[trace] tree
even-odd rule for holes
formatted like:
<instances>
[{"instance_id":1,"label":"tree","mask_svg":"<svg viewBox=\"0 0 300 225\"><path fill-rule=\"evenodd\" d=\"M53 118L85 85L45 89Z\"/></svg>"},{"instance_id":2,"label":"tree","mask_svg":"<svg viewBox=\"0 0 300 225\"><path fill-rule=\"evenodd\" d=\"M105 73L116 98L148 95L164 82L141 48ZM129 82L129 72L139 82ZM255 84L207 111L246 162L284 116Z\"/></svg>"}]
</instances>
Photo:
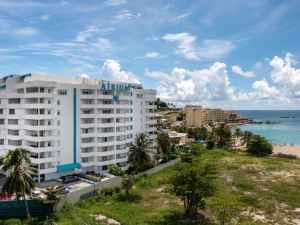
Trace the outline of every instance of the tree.
<instances>
[{"instance_id":1,"label":"tree","mask_svg":"<svg viewBox=\"0 0 300 225\"><path fill-rule=\"evenodd\" d=\"M244 145L248 143L252 137L253 135L253 133L249 131L245 131L241 133L243 134L242 135L241 142L242 140L241 144Z\"/></svg>"},{"instance_id":2,"label":"tree","mask_svg":"<svg viewBox=\"0 0 300 225\"><path fill-rule=\"evenodd\" d=\"M230 144L231 136L231 132L230 128L225 124L223 123L221 124L217 127L215 133L216 131L217 139L217 144L219 147L223 147L228 146L229 142Z\"/></svg>"},{"instance_id":3,"label":"tree","mask_svg":"<svg viewBox=\"0 0 300 225\"><path fill-rule=\"evenodd\" d=\"M205 201L207 197L210 197L214 195L216 184L215 185L216 173L216 167L211 164L206 164L202 165L198 163L185 163L183 162L176 165L174 173L170 179L170 183L171 187L169 189L170 193L180 197L184 204L184 211L185 217L189 218L193 218L197 217L198 208L205 208L206 204Z\"/></svg>"},{"instance_id":4,"label":"tree","mask_svg":"<svg viewBox=\"0 0 300 225\"><path fill-rule=\"evenodd\" d=\"M171 149L171 139L169 137L168 133L164 132L162 132L157 134L157 142L160 150L163 155L168 155L170 153Z\"/></svg>"},{"instance_id":5,"label":"tree","mask_svg":"<svg viewBox=\"0 0 300 225\"><path fill-rule=\"evenodd\" d=\"M132 189L134 182L134 177L130 175L129 175L125 177L124 178L122 182L122 185L125 190L126 195L130 194L129 193L129 190Z\"/></svg>"},{"instance_id":6,"label":"tree","mask_svg":"<svg viewBox=\"0 0 300 225\"><path fill-rule=\"evenodd\" d=\"M227 195L219 193L219 194L215 196L210 199L208 204L211 210L220 223L221 225L225 225L225 223L230 223L235 216L237 215L239 207L238 206L238 201L234 198L230 197Z\"/></svg>"},{"instance_id":7,"label":"tree","mask_svg":"<svg viewBox=\"0 0 300 225\"><path fill-rule=\"evenodd\" d=\"M46 200L45 203L52 204L54 205L56 203L60 200L60 194L64 187L62 186L56 186L52 187L47 187L46 190L42 191L46 196Z\"/></svg>"},{"instance_id":8,"label":"tree","mask_svg":"<svg viewBox=\"0 0 300 225\"><path fill-rule=\"evenodd\" d=\"M249 141L247 143L247 147L246 145L247 152L251 153L255 155L262 156L264 156L272 154L273 147L264 137L257 135L253 135Z\"/></svg>"},{"instance_id":9,"label":"tree","mask_svg":"<svg viewBox=\"0 0 300 225\"><path fill-rule=\"evenodd\" d=\"M151 143L148 139L146 134L144 133L137 133L135 139L135 144L132 144L129 149L129 153L128 160L131 166L132 167L138 172L142 170L148 165L150 164L151 160L151 158L149 154L148 153L150 152L149 147Z\"/></svg>"},{"instance_id":10,"label":"tree","mask_svg":"<svg viewBox=\"0 0 300 225\"><path fill-rule=\"evenodd\" d=\"M30 154L28 150L21 148L16 148L14 151L10 150L5 156L1 157L0 162L2 166L2 170L4 173L8 171L10 172L10 176L7 179L2 188L2 190L7 192L10 197L14 193L16 193L17 197L23 196L25 204L27 216L29 216L29 211L26 199L26 195L31 195L31 194L35 187L35 183L31 175L35 175L38 171L31 165Z\"/></svg>"},{"instance_id":11,"label":"tree","mask_svg":"<svg viewBox=\"0 0 300 225\"><path fill-rule=\"evenodd\" d=\"M241 137L242 133L240 128L236 128L234 132L234 137L235 135L236 139L239 139Z\"/></svg>"},{"instance_id":12,"label":"tree","mask_svg":"<svg viewBox=\"0 0 300 225\"><path fill-rule=\"evenodd\" d=\"M116 165L109 165L108 168L109 169L109 173L115 176L122 176L124 175L124 171L121 169L122 168Z\"/></svg>"}]
</instances>

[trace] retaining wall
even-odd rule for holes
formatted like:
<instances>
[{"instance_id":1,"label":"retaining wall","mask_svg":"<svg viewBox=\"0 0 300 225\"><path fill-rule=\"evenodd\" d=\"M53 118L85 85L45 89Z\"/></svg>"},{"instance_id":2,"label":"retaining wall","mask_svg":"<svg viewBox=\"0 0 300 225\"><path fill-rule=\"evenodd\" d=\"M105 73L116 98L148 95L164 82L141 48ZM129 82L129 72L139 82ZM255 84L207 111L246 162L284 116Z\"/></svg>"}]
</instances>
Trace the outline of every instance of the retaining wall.
<instances>
[{"instance_id":1,"label":"retaining wall","mask_svg":"<svg viewBox=\"0 0 300 225\"><path fill-rule=\"evenodd\" d=\"M81 196L95 191L99 191L103 189L108 188L120 187L122 183L123 178L121 177L114 177L107 180L102 181L98 183L95 183L95 185L91 185L89 186L73 192L66 194L66 197L59 202L55 207L55 210L61 209L66 203L71 204L73 204L79 201ZM135 176L137 177L146 174L150 175L159 172L159 171L164 169L177 163L181 159L176 159L169 162L162 164L137 175Z\"/></svg>"}]
</instances>

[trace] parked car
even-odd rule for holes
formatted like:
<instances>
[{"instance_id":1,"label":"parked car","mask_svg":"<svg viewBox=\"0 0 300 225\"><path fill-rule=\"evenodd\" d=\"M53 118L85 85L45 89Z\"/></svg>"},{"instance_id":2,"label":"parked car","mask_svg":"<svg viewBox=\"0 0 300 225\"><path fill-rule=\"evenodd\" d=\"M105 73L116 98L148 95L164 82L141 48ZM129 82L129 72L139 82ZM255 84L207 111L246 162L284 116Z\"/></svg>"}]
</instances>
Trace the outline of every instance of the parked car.
<instances>
[{"instance_id":1,"label":"parked car","mask_svg":"<svg viewBox=\"0 0 300 225\"><path fill-rule=\"evenodd\" d=\"M75 176L67 176L62 179L62 183L66 184L76 182L80 180L80 178Z\"/></svg>"}]
</instances>

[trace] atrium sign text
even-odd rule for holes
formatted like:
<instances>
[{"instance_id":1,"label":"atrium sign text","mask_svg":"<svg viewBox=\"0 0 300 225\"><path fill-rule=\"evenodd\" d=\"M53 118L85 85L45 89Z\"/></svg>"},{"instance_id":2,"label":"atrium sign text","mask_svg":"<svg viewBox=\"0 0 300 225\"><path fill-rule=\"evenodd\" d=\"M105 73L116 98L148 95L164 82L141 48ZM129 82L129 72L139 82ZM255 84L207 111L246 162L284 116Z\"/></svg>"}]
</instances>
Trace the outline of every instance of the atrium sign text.
<instances>
[{"instance_id":1,"label":"atrium sign text","mask_svg":"<svg viewBox=\"0 0 300 225\"><path fill-rule=\"evenodd\" d=\"M130 91L130 85L128 84L122 84L106 83L102 83L101 86L101 90L111 90L126 91Z\"/></svg>"}]
</instances>

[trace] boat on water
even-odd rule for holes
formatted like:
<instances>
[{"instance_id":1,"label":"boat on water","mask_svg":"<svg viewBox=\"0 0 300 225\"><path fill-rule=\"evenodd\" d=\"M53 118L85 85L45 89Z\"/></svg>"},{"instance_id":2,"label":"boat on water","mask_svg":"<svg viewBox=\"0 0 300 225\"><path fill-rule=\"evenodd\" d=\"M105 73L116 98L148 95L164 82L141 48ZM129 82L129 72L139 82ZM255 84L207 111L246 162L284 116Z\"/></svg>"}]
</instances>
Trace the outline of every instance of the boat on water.
<instances>
[{"instance_id":1,"label":"boat on water","mask_svg":"<svg viewBox=\"0 0 300 225\"><path fill-rule=\"evenodd\" d=\"M291 118L288 116L282 116L279 118Z\"/></svg>"}]
</instances>

